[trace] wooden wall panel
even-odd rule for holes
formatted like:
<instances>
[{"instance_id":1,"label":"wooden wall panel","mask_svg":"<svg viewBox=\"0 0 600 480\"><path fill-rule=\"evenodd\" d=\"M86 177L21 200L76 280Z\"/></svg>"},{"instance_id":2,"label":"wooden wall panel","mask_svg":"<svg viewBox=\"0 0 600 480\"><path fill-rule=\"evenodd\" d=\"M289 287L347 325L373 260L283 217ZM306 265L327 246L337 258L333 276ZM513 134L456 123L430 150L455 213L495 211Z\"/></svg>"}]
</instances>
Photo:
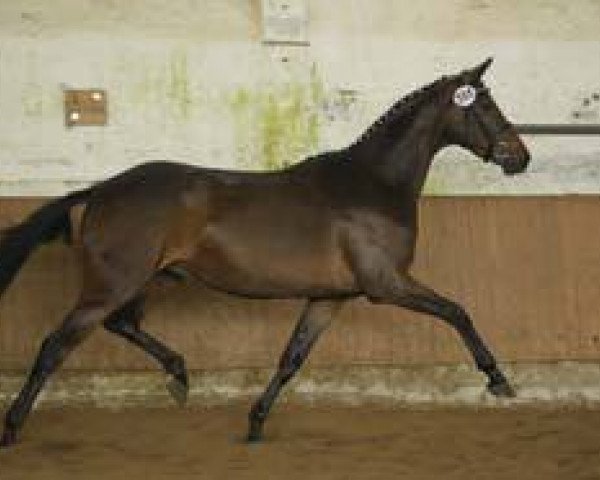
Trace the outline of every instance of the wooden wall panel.
<instances>
[{"instance_id":1,"label":"wooden wall panel","mask_svg":"<svg viewBox=\"0 0 600 480\"><path fill-rule=\"evenodd\" d=\"M463 304L472 314L475 324L501 361L600 360L600 197L425 198L421 205L421 232L414 274L426 283ZM165 282L154 287L145 326L186 357L190 368L200 369L274 365L301 308L298 301L264 301L233 298L192 285L183 286ZM310 361L314 365L351 364L419 364L469 361L464 348L449 327L426 316L408 313L392 307L371 305L362 299L351 302L320 341ZM72 253L59 242L37 250L0 302L0 369L26 369L46 333L59 323L73 301L78 287L78 272ZM67 361L68 368L91 369L154 369L152 360L115 336L99 330ZM15 222L40 203L40 199L5 199L0 201L0 227Z\"/></svg>"}]
</instances>

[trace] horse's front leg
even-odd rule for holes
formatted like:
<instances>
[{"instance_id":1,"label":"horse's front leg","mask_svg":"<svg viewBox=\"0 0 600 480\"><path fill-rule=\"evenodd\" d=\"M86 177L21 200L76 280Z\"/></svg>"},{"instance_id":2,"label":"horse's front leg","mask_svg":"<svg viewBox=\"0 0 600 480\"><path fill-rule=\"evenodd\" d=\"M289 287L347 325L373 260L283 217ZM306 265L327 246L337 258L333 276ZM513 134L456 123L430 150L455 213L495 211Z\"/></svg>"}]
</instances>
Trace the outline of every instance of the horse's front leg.
<instances>
[{"instance_id":1,"label":"horse's front leg","mask_svg":"<svg viewBox=\"0 0 600 480\"><path fill-rule=\"evenodd\" d=\"M369 274L363 274L363 287L368 297L375 303L391 304L403 307L416 312L429 314L441 319L452 326L458 332L473 358L479 370L485 373L488 378L487 389L496 396L515 397L515 392L498 366L494 357L478 333L465 309L457 303L442 296L421 284L407 274L401 274L387 267L383 267L376 270L372 268Z\"/></svg>"},{"instance_id":2,"label":"horse's front leg","mask_svg":"<svg viewBox=\"0 0 600 480\"><path fill-rule=\"evenodd\" d=\"M263 425L273 403L282 387L290 380L304 362L321 332L328 326L340 307L342 302L338 300L309 300L294 330L286 348L281 357L278 369L264 392L251 409L249 416L249 430L247 439L251 442L259 441L262 436Z\"/></svg>"}]
</instances>

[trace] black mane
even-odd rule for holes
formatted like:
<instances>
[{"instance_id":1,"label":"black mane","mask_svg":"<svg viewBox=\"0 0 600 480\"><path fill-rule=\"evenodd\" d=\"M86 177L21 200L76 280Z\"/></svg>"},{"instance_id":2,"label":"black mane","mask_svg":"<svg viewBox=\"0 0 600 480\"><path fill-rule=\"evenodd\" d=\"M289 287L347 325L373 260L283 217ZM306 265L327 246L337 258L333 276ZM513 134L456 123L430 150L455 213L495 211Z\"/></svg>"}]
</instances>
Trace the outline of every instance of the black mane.
<instances>
[{"instance_id":1,"label":"black mane","mask_svg":"<svg viewBox=\"0 0 600 480\"><path fill-rule=\"evenodd\" d=\"M387 110L359 137L355 141L350 147L351 148L362 146L368 141L387 131L389 127L393 125L396 139L405 126L411 123L411 121L418 112L421 106L430 101L433 97L439 93L439 87L447 82L449 77L443 76L435 81L409 93L397 101Z\"/></svg>"}]
</instances>

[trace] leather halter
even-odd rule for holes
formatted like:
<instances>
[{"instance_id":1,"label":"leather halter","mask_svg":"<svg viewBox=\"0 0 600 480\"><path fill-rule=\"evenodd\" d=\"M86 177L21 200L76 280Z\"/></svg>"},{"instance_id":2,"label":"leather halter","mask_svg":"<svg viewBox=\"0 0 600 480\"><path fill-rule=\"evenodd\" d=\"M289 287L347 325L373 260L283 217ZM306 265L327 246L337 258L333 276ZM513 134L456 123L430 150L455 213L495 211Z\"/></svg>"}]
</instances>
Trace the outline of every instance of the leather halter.
<instances>
[{"instance_id":1,"label":"leather halter","mask_svg":"<svg viewBox=\"0 0 600 480\"><path fill-rule=\"evenodd\" d=\"M471 124L471 118L472 116L480 127L481 127L488 142L488 150L483 160L487 162L492 160L495 147L507 143L502 140L498 140L504 133L513 126L505 119L502 124L498 126L492 122L484 115L479 110L477 105L478 103L476 99L472 104L467 107L464 107L466 137L470 137L469 133L471 129L469 127ZM476 89L478 95L480 94L489 95L489 88L481 87Z\"/></svg>"}]
</instances>

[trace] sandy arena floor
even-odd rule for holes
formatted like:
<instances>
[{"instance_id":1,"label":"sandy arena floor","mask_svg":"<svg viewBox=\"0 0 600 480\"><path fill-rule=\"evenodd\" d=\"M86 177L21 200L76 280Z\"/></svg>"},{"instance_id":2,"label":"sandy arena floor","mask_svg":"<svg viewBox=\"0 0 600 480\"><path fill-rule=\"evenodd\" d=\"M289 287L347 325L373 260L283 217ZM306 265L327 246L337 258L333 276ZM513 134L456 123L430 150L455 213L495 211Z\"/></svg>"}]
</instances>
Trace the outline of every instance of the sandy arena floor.
<instances>
[{"instance_id":1,"label":"sandy arena floor","mask_svg":"<svg viewBox=\"0 0 600 480\"><path fill-rule=\"evenodd\" d=\"M337 479L484 480L488 479L549 480L600 480L600 410L576 409L545 410L529 408L507 409L388 409L373 407L308 407L277 405L267 425L265 443L247 446L242 440L246 425L246 406L175 409L139 408L116 411L88 408L46 409L33 414L18 446L0 452L0 476L1 480L26 479L128 480L183 479L258 479L262 480Z\"/></svg>"}]
</instances>

